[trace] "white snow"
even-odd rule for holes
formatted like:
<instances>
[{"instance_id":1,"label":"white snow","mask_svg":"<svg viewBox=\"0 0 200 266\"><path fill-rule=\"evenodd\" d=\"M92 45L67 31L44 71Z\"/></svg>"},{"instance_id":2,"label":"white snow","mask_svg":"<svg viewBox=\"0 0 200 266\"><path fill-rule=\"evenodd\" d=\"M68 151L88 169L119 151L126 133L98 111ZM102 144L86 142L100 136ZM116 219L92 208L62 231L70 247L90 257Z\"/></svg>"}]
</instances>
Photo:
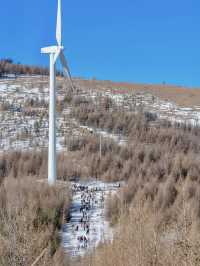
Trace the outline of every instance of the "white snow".
<instances>
[{"instance_id":1,"label":"white snow","mask_svg":"<svg viewBox=\"0 0 200 266\"><path fill-rule=\"evenodd\" d=\"M5 84L0 84L0 92L3 93L1 92L6 92L7 88L7 85Z\"/></svg>"}]
</instances>

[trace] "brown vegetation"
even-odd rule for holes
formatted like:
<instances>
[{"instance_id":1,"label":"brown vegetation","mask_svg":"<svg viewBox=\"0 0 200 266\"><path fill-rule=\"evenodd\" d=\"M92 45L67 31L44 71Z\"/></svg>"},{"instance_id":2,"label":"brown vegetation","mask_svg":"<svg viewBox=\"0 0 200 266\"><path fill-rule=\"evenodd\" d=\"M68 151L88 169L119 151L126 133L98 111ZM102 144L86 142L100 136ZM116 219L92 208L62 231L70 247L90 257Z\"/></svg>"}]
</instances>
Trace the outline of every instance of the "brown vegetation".
<instances>
[{"instance_id":1,"label":"brown vegetation","mask_svg":"<svg viewBox=\"0 0 200 266\"><path fill-rule=\"evenodd\" d=\"M74 112L75 116L83 124L95 127L100 127L111 132L116 132L120 122L120 131L128 137L127 145L120 145L105 138L102 141L102 158L99 157L99 140L97 135L78 142L80 143L73 149L82 153L81 157L91 176L96 176L109 180L126 180L127 184L119 195L109 202L107 211L108 217L120 230L116 235L113 243L102 247L94 254L82 261L82 265L90 265L94 266L111 265L199 265L199 238L200 214L199 210L200 172L200 145L199 140L200 132L199 128L178 124L172 125L168 123L152 123L152 119L148 119L144 113L136 114L107 111L97 112L90 106L81 105Z\"/></svg>"},{"instance_id":2,"label":"brown vegetation","mask_svg":"<svg viewBox=\"0 0 200 266\"><path fill-rule=\"evenodd\" d=\"M78 265L84 266L88 265L95 266L114 266L142 266L153 265L157 266L186 265L199 265L199 233L198 229L190 225L193 223L189 207L185 201L183 202L180 219L177 223L172 223L168 226L158 227L157 222L160 218L155 208L149 205L147 201L145 202L138 198L136 202L130 206L128 214L123 212L120 215L120 217L117 231L113 242L99 247L95 253L90 256L83 259Z\"/></svg>"},{"instance_id":3,"label":"brown vegetation","mask_svg":"<svg viewBox=\"0 0 200 266\"><path fill-rule=\"evenodd\" d=\"M22 266L31 265L40 254L44 251L43 255L40 259L39 265L62 265L58 253L61 257L60 242L60 237L58 231L61 227L64 218L68 219L68 212L70 204L70 194L66 188L56 187L50 187L39 179L47 178L47 152L11 152L2 154L0 160L0 265L17 265ZM59 164L59 172L61 175L65 170L62 163L62 169ZM60 157L62 161L62 155Z\"/></svg>"},{"instance_id":4,"label":"brown vegetation","mask_svg":"<svg viewBox=\"0 0 200 266\"><path fill-rule=\"evenodd\" d=\"M9 177L11 178L6 178L0 187L0 265L31 265L40 254L46 247L46 251L42 261L43 265L55 265L52 258L58 250L60 243L58 231L62 223L63 211L68 208L70 203L69 196L66 191L56 188L51 188L43 183L38 183L32 178L20 178L16 179Z\"/></svg>"},{"instance_id":5,"label":"brown vegetation","mask_svg":"<svg viewBox=\"0 0 200 266\"><path fill-rule=\"evenodd\" d=\"M6 152L0 155L0 184L4 179L6 177L19 178L26 177L24 178L33 177L37 180L38 179L47 179L47 169L48 165L47 160L48 156L46 151L37 152L35 151L30 151L24 152L17 151L13 152ZM78 171L76 162L73 163L74 157L77 158L76 154L66 154L62 153L58 155L57 166L57 172L59 179L66 180L74 176L80 176Z\"/></svg>"}]
</instances>

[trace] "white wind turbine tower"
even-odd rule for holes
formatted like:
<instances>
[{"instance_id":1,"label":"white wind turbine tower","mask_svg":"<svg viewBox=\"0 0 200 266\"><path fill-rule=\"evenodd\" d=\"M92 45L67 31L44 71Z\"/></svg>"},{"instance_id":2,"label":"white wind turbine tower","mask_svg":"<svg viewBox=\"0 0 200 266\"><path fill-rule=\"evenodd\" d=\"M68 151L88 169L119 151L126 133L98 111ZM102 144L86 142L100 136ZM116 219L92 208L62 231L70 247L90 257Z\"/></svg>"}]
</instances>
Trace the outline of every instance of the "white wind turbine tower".
<instances>
[{"instance_id":1,"label":"white wind turbine tower","mask_svg":"<svg viewBox=\"0 0 200 266\"><path fill-rule=\"evenodd\" d=\"M56 159L57 161L56 154L56 68L55 68L58 57L60 58L64 73L69 79L73 89L73 85L68 65L63 52L64 48L62 45L62 21L61 0L58 0L57 18L56 35L57 45L55 46L46 47L41 49L41 53L49 54L50 56L50 86L49 91L50 95L49 110L49 140L48 163L48 181L49 185L54 185L56 181L57 177L57 173L56 172L57 169L56 164L57 166Z\"/></svg>"}]
</instances>

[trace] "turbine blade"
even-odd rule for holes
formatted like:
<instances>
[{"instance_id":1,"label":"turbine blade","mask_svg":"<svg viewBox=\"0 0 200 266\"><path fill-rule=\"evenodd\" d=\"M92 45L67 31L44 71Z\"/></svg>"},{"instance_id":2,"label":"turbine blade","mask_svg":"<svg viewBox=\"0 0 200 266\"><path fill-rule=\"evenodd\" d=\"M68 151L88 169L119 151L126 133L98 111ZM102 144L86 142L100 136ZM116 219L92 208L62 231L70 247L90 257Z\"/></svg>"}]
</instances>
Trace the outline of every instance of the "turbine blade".
<instances>
[{"instance_id":1,"label":"turbine blade","mask_svg":"<svg viewBox=\"0 0 200 266\"><path fill-rule=\"evenodd\" d=\"M62 38L62 17L61 4L61 0L58 0L58 4L57 15L57 19L56 34L56 39L59 46L61 46Z\"/></svg>"},{"instance_id":2,"label":"turbine blade","mask_svg":"<svg viewBox=\"0 0 200 266\"><path fill-rule=\"evenodd\" d=\"M55 54L54 57L54 64L56 64L56 62L60 54L61 50L62 49L58 49Z\"/></svg>"},{"instance_id":3,"label":"turbine blade","mask_svg":"<svg viewBox=\"0 0 200 266\"><path fill-rule=\"evenodd\" d=\"M64 54L62 50L60 53L60 57L61 63L63 67L63 69L65 76L67 76L71 84L73 90L74 88L74 87L70 71L66 60Z\"/></svg>"}]
</instances>

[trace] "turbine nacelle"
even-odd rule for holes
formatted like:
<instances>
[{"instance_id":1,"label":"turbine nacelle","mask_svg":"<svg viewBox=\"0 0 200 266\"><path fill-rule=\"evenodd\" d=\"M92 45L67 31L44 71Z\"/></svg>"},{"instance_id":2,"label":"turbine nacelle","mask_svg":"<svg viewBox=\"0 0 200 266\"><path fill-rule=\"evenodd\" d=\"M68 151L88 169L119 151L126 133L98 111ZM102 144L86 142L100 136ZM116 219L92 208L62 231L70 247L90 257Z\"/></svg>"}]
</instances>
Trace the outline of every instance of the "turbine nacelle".
<instances>
[{"instance_id":1,"label":"turbine nacelle","mask_svg":"<svg viewBox=\"0 0 200 266\"><path fill-rule=\"evenodd\" d=\"M50 53L55 54L61 51L62 50L64 50L64 47L62 46L48 46L50 47L45 47L41 49L41 53L44 54L52 54Z\"/></svg>"}]
</instances>

